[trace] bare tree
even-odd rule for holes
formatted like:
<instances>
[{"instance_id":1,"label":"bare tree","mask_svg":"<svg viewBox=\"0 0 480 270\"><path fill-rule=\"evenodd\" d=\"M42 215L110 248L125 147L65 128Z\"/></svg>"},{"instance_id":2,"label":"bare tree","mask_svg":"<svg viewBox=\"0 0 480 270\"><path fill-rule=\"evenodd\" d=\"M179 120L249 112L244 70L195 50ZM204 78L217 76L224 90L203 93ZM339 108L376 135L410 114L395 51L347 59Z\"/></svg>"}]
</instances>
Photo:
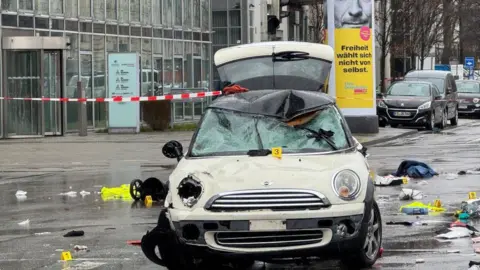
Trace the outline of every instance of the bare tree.
<instances>
[{"instance_id":1,"label":"bare tree","mask_svg":"<svg viewBox=\"0 0 480 270\"><path fill-rule=\"evenodd\" d=\"M480 47L478 41L480 38L480 19L478 15L480 12L480 1L476 0L460 0L457 5L458 29L459 54L460 61L462 61L465 56L478 57L480 52Z\"/></svg>"},{"instance_id":2,"label":"bare tree","mask_svg":"<svg viewBox=\"0 0 480 270\"><path fill-rule=\"evenodd\" d=\"M311 42L319 43L323 43L324 39L324 27L325 29L324 21L324 17L323 0L313 0L312 3L307 6L308 10L309 26L309 38Z\"/></svg>"},{"instance_id":3,"label":"bare tree","mask_svg":"<svg viewBox=\"0 0 480 270\"><path fill-rule=\"evenodd\" d=\"M442 10L443 14L442 19L442 24L443 46L444 46L441 58L441 64L449 64L451 56L452 56L454 39L455 26L457 22L458 18L457 13L455 10L456 5L455 1L449 0L442 0Z\"/></svg>"},{"instance_id":4,"label":"bare tree","mask_svg":"<svg viewBox=\"0 0 480 270\"><path fill-rule=\"evenodd\" d=\"M385 72L387 57L390 52L391 46L392 34L393 28L392 21L395 17L396 10L392 9L390 4L390 0L378 0L378 5L376 8L376 16L375 14L377 28L376 26L375 36L377 44L380 50L380 86L383 93L386 91L385 77Z\"/></svg>"}]
</instances>

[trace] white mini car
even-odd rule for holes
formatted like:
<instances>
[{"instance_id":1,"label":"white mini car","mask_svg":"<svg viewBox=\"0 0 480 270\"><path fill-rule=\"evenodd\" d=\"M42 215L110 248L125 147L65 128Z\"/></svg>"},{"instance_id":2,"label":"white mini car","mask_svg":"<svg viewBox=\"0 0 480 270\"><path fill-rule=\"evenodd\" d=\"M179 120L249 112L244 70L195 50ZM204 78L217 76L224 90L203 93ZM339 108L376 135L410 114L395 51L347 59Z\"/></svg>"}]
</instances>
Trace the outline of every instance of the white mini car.
<instances>
[{"instance_id":1,"label":"white mini car","mask_svg":"<svg viewBox=\"0 0 480 270\"><path fill-rule=\"evenodd\" d=\"M243 268L249 268L255 260L271 262L280 259L319 257L327 259L337 258L356 269L373 265L379 256L382 242L382 227L380 211L374 199L374 182L362 147L352 136L346 123L333 98L321 92L334 58L332 48L325 45L293 42L276 42L244 45L220 50L214 56L222 81L249 89L247 91L221 96L214 100L205 113L186 153L179 142L171 141L164 146L163 155L180 160L167 183L168 194L156 228L146 234L142 240L142 250L151 261L175 270L194 269L204 262L210 264L210 269L217 269L222 263L230 263ZM155 254L157 246L160 256Z\"/></svg>"}]
</instances>

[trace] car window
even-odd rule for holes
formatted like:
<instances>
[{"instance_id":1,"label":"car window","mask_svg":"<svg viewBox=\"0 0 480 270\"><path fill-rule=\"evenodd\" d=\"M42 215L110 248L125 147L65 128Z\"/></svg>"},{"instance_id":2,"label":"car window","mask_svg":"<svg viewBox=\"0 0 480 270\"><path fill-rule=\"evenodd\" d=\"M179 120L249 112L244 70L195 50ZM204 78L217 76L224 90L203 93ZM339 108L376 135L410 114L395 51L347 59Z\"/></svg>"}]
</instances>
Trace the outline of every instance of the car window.
<instances>
[{"instance_id":1,"label":"car window","mask_svg":"<svg viewBox=\"0 0 480 270\"><path fill-rule=\"evenodd\" d=\"M468 82L458 81L457 83L456 81L458 92L463 93L480 93L480 83L476 82Z\"/></svg>"},{"instance_id":2,"label":"car window","mask_svg":"<svg viewBox=\"0 0 480 270\"><path fill-rule=\"evenodd\" d=\"M442 95L444 93L445 85L445 79L441 78L436 78L418 77L405 77L405 81L423 81L430 82L436 86L439 90Z\"/></svg>"},{"instance_id":3,"label":"car window","mask_svg":"<svg viewBox=\"0 0 480 270\"><path fill-rule=\"evenodd\" d=\"M205 114L196 136L192 145L191 156L220 155L231 155L238 154L245 155L249 150L266 149L270 149L274 147L282 147L283 152L287 153L310 152L324 152L333 150L326 140L319 139L315 139L312 133L304 128L316 131L322 130L326 131L330 131L334 134L329 138L334 144L337 149L346 149L349 145L348 140L342 124L342 119L340 113L333 105L322 110L312 119L299 128L290 126L283 122L275 118L257 115L247 114L217 109L208 109Z\"/></svg>"},{"instance_id":4,"label":"car window","mask_svg":"<svg viewBox=\"0 0 480 270\"><path fill-rule=\"evenodd\" d=\"M434 97L440 96L441 95L440 92L436 86L433 86L433 93Z\"/></svg>"},{"instance_id":5,"label":"car window","mask_svg":"<svg viewBox=\"0 0 480 270\"><path fill-rule=\"evenodd\" d=\"M395 96L431 96L431 92L430 87L428 84L424 83L411 83L400 82L402 83L397 83L392 85L389 89L386 95Z\"/></svg>"}]
</instances>

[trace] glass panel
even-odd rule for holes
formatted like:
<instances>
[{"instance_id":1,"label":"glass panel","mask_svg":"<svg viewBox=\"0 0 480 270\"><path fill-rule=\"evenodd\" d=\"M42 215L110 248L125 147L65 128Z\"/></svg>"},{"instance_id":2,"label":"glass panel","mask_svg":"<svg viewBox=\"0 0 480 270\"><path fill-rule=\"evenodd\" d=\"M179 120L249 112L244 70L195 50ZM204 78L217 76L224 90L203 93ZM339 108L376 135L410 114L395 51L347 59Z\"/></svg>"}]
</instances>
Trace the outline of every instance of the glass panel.
<instances>
[{"instance_id":1,"label":"glass panel","mask_svg":"<svg viewBox=\"0 0 480 270\"><path fill-rule=\"evenodd\" d=\"M80 50L85 51L92 51L92 35L88 34L81 34L80 45Z\"/></svg>"},{"instance_id":2,"label":"glass panel","mask_svg":"<svg viewBox=\"0 0 480 270\"><path fill-rule=\"evenodd\" d=\"M202 60L197 58L195 59L194 60L194 79L195 87L199 88L202 87L202 72L201 74Z\"/></svg>"},{"instance_id":3,"label":"glass panel","mask_svg":"<svg viewBox=\"0 0 480 270\"><path fill-rule=\"evenodd\" d=\"M226 27L228 26L227 11L213 11L212 14L212 27Z\"/></svg>"},{"instance_id":4,"label":"glass panel","mask_svg":"<svg viewBox=\"0 0 480 270\"><path fill-rule=\"evenodd\" d=\"M2 9L8 11L17 11L17 0L2 0Z\"/></svg>"},{"instance_id":5,"label":"glass panel","mask_svg":"<svg viewBox=\"0 0 480 270\"><path fill-rule=\"evenodd\" d=\"M33 10L33 0L19 0L19 9L22 10Z\"/></svg>"},{"instance_id":6,"label":"glass panel","mask_svg":"<svg viewBox=\"0 0 480 270\"><path fill-rule=\"evenodd\" d=\"M140 54L141 50L141 39L139 38L131 38L131 52L139 52Z\"/></svg>"},{"instance_id":7,"label":"glass panel","mask_svg":"<svg viewBox=\"0 0 480 270\"><path fill-rule=\"evenodd\" d=\"M106 20L105 19L105 1L98 1L98 0L93 2L94 4L93 9L94 15L94 19L102 21Z\"/></svg>"},{"instance_id":8,"label":"glass panel","mask_svg":"<svg viewBox=\"0 0 480 270\"><path fill-rule=\"evenodd\" d=\"M90 17L92 16L91 11L91 1L89 0L81 0L80 3L80 16L83 17ZM101 1L96 0L99 2Z\"/></svg>"},{"instance_id":9,"label":"glass panel","mask_svg":"<svg viewBox=\"0 0 480 270\"><path fill-rule=\"evenodd\" d=\"M43 63L44 71L44 91L42 96L52 98L59 98L60 96L62 85L61 76L62 78L61 61L61 55L60 51L48 51L44 53L44 59ZM45 133L53 135L60 135L62 131L61 128L61 104L57 102L43 102L44 116Z\"/></svg>"},{"instance_id":10,"label":"glass panel","mask_svg":"<svg viewBox=\"0 0 480 270\"><path fill-rule=\"evenodd\" d=\"M106 97L106 86L107 82L106 77L105 50L105 36L93 36L93 70L94 74L93 87L93 94L95 98L99 97L103 98ZM105 102L94 102L95 124L95 128L106 128L107 114L107 107Z\"/></svg>"},{"instance_id":11,"label":"glass panel","mask_svg":"<svg viewBox=\"0 0 480 270\"><path fill-rule=\"evenodd\" d=\"M6 96L11 97L30 98L41 97L39 51L12 51L7 54L6 65L11 66L7 70L7 83ZM22 135L41 135L40 117L41 115L41 102L36 101L18 100L6 100L7 112L7 132L9 136Z\"/></svg>"},{"instance_id":12,"label":"glass panel","mask_svg":"<svg viewBox=\"0 0 480 270\"><path fill-rule=\"evenodd\" d=\"M184 85L182 85L186 88L192 88L193 86L193 74L192 70L193 64L192 43L190 42L185 42L185 46L184 65Z\"/></svg>"},{"instance_id":13,"label":"glass panel","mask_svg":"<svg viewBox=\"0 0 480 270\"><path fill-rule=\"evenodd\" d=\"M118 52L118 41L117 37L112 36L108 36L106 37L107 43L107 52Z\"/></svg>"},{"instance_id":14,"label":"glass panel","mask_svg":"<svg viewBox=\"0 0 480 270\"><path fill-rule=\"evenodd\" d=\"M127 37L120 37L119 40L119 52L129 52L130 50L130 46L129 38Z\"/></svg>"},{"instance_id":15,"label":"glass panel","mask_svg":"<svg viewBox=\"0 0 480 270\"><path fill-rule=\"evenodd\" d=\"M183 0L184 2L183 8L184 14L184 20L183 24L188 28L191 28L192 26L192 18L193 14L192 9L193 0Z\"/></svg>"},{"instance_id":16,"label":"glass panel","mask_svg":"<svg viewBox=\"0 0 480 270\"><path fill-rule=\"evenodd\" d=\"M49 13L49 0L36 0L35 3L35 8L37 13L42 15L45 14L45 15Z\"/></svg>"},{"instance_id":17,"label":"glass panel","mask_svg":"<svg viewBox=\"0 0 480 270\"><path fill-rule=\"evenodd\" d=\"M152 58L152 46L151 39L142 39L142 57L141 55L142 74L141 79L142 77L141 88L141 96L152 96L153 94L152 90L153 88L153 83L152 62L151 64Z\"/></svg>"},{"instance_id":18,"label":"glass panel","mask_svg":"<svg viewBox=\"0 0 480 270\"><path fill-rule=\"evenodd\" d=\"M230 31L230 43L231 45L236 44L241 44L241 28L231 28Z\"/></svg>"},{"instance_id":19,"label":"glass panel","mask_svg":"<svg viewBox=\"0 0 480 270\"><path fill-rule=\"evenodd\" d=\"M142 0L142 11L143 9L142 16L142 23L145 25L151 25L152 23L152 0ZM159 3L159 2L160 1L156 0L155 1ZM156 15L159 13L153 13Z\"/></svg>"},{"instance_id":20,"label":"glass panel","mask_svg":"<svg viewBox=\"0 0 480 270\"><path fill-rule=\"evenodd\" d=\"M128 23L129 21L129 0L118 0L118 20L122 23Z\"/></svg>"},{"instance_id":21,"label":"glass panel","mask_svg":"<svg viewBox=\"0 0 480 270\"><path fill-rule=\"evenodd\" d=\"M181 26L182 24L183 19L182 16L182 1L180 0L176 0L174 1L175 5L174 11L175 25L177 26Z\"/></svg>"},{"instance_id":22,"label":"glass panel","mask_svg":"<svg viewBox=\"0 0 480 270\"><path fill-rule=\"evenodd\" d=\"M93 97L93 93L92 66L92 55L86 54L82 54L81 53L80 58L81 64L80 62L81 76L82 86L85 90L85 94L87 98L91 98ZM91 102L87 102L87 124L89 127L93 127L93 103Z\"/></svg>"},{"instance_id":23,"label":"glass panel","mask_svg":"<svg viewBox=\"0 0 480 270\"><path fill-rule=\"evenodd\" d=\"M200 28L201 21L200 16L201 5L200 0L192 0L194 1L193 8L193 26L196 28Z\"/></svg>"},{"instance_id":24,"label":"glass panel","mask_svg":"<svg viewBox=\"0 0 480 270\"><path fill-rule=\"evenodd\" d=\"M106 16L108 20L117 20L117 0L106 0Z\"/></svg>"},{"instance_id":25,"label":"glass panel","mask_svg":"<svg viewBox=\"0 0 480 270\"><path fill-rule=\"evenodd\" d=\"M140 0L130 0L130 21L139 22L140 22Z\"/></svg>"},{"instance_id":26,"label":"glass panel","mask_svg":"<svg viewBox=\"0 0 480 270\"><path fill-rule=\"evenodd\" d=\"M211 56L210 53L210 45L204 44L202 46L203 53L202 54L203 61L202 72L202 83L201 87L209 88L210 76L210 66L211 68L210 61Z\"/></svg>"},{"instance_id":27,"label":"glass panel","mask_svg":"<svg viewBox=\"0 0 480 270\"><path fill-rule=\"evenodd\" d=\"M164 77L163 75L164 83L164 94L169 94L172 87L173 81L173 41L169 40L165 40L164 43L165 44L164 51L164 67L163 65L164 73Z\"/></svg>"},{"instance_id":28,"label":"glass panel","mask_svg":"<svg viewBox=\"0 0 480 270\"><path fill-rule=\"evenodd\" d=\"M203 31L209 31L210 29L209 22L210 24L210 3L209 5L210 0L202 0L201 3L201 21L202 19L201 25L202 23L201 27Z\"/></svg>"},{"instance_id":29,"label":"glass panel","mask_svg":"<svg viewBox=\"0 0 480 270\"><path fill-rule=\"evenodd\" d=\"M163 95L163 57L161 56L156 55L153 60L154 62L154 75L155 91L155 95L160 96L158 95Z\"/></svg>"},{"instance_id":30,"label":"glass panel","mask_svg":"<svg viewBox=\"0 0 480 270\"><path fill-rule=\"evenodd\" d=\"M160 0L154 0L153 3L153 10L152 14L154 14L154 16L152 16L154 26L155 25L161 25L162 23L162 13L161 4L162 4Z\"/></svg>"},{"instance_id":31,"label":"glass panel","mask_svg":"<svg viewBox=\"0 0 480 270\"><path fill-rule=\"evenodd\" d=\"M70 38L71 45L70 46L70 50L67 51L66 60L66 80L67 86L66 93L66 97L73 98L80 97L77 93L77 81L79 80L78 75L79 74L78 69L79 59L78 61L79 45L78 34L73 34L67 33L66 36ZM72 102L66 102L67 112L67 130L78 130L78 114L79 108L78 103Z\"/></svg>"},{"instance_id":32,"label":"glass panel","mask_svg":"<svg viewBox=\"0 0 480 270\"><path fill-rule=\"evenodd\" d=\"M230 20L230 26L241 26L241 11L239 10L231 10L230 12L229 10Z\"/></svg>"},{"instance_id":33,"label":"glass panel","mask_svg":"<svg viewBox=\"0 0 480 270\"><path fill-rule=\"evenodd\" d=\"M76 1L66 1L65 4L65 13L66 17L73 18L77 18L78 16L78 2Z\"/></svg>"},{"instance_id":34,"label":"glass panel","mask_svg":"<svg viewBox=\"0 0 480 270\"><path fill-rule=\"evenodd\" d=\"M175 58L174 65L174 72L175 70L174 79L175 77L174 82L173 88L182 88L183 86L183 59L179 58Z\"/></svg>"},{"instance_id":35,"label":"glass panel","mask_svg":"<svg viewBox=\"0 0 480 270\"><path fill-rule=\"evenodd\" d=\"M167 26L172 26L173 22L173 17L172 19L173 11L172 0L163 0L163 14L164 24Z\"/></svg>"}]
</instances>

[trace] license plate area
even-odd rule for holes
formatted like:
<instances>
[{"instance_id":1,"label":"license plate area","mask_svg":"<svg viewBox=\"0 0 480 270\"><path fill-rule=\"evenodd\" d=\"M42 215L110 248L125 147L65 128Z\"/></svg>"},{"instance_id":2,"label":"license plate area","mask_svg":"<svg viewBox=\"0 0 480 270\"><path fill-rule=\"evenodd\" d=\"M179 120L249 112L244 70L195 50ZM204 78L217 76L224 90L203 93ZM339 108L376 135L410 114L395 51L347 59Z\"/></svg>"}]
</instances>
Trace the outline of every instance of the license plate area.
<instances>
[{"instance_id":1,"label":"license plate area","mask_svg":"<svg viewBox=\"0 0 480 270\"><path fill-rule=\"evenodd\" d=\"M411 116L411 113L409 112L394 112L394 116L399 116L406 117Z\"/></svg>"},{"instance_id":2,"label":"license plate area","mask_svg":"<svg viewBox=\"0 0 480 270\"><path fill-rule=\"evenodd\" d=\"M286 221L280 220L251 220L249 225L250 229L250 231L279 231L286 230Z\"/></svg>"},{"instance_id":3,"label":"license plate area","mask_svg":"<svg viewBox=\"0 0 480 270\"><path fill-rule=\"evenodd\" d=\"M467 105L459 105L459 109L467 109Z\"/></svg>"}]
</instances>

